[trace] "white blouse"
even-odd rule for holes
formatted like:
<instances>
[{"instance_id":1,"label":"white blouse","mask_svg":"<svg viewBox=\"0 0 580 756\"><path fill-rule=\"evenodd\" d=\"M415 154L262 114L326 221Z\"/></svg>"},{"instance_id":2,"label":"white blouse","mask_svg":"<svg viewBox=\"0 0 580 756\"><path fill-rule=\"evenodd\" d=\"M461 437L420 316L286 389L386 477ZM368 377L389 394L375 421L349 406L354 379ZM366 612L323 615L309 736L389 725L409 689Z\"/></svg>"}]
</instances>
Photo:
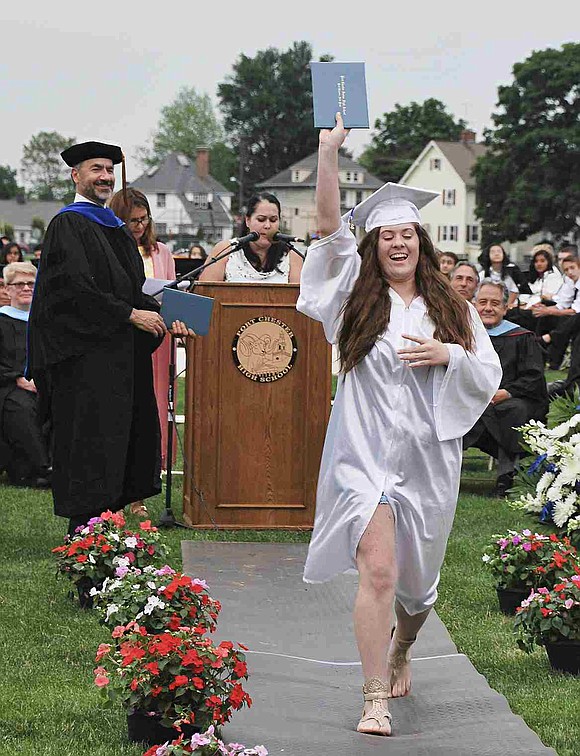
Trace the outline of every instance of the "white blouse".
<instances>
[{"instance_id":1,"label":"white blouse","mask_svg":"<svg viewBox=\"0 0 580 756\"><path fill-rule=\"evenodd\" d=\"M242 249L239 249L228 257L225 270L225 280L231 282L254 282L259 281L267 283L289 283L290 259L289 254L285 254L282 258L277 268L269 272L264 272L256 270L247 259Z\"/></svg>"}]
</instances>

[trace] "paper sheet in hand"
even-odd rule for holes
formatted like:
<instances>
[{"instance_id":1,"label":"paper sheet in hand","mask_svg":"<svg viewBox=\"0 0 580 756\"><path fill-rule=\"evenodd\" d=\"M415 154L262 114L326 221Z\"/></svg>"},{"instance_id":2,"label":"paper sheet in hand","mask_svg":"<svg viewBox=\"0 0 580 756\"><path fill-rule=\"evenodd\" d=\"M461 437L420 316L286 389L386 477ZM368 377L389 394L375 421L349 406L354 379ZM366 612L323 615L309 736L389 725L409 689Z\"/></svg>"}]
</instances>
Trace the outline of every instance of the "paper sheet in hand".
<instances>
[{"instance_id":1,"label":"paper sheet in hand","mask_svg":"<svg viewBox=\"0 0 580 756\"><path fill-rule=\"evenodd\" d=\"M335 116L337 112L341 113L345 128L369 128L369 122L364 63L316 62L310 62L311 69L314 116L314 125L318 128L328 128L332 129L335 125Z\"/></svg>"},{"instance_id":2,"label":"paper sheet in hand","mask_svg":"<svg viewBox=\"0 0 580 756\"><path fill-rule=\"evenodd\" d=\"M163 287L165 287L173 281L171 280L151 278L146 278L142 288L143 293L154 297L160 302L162 301L163 293ZM186 280L177 285L182 289L188 289L192 281Z\"/></svg>"},{"instance_id":3,"label":"paper sheet in hand","mask_svg":"<svg viewBox=\"0 0 580 756\"><path fill-rule=\"evenodd\" d=\"M164 290L161 311L161 315L166 325L169 329L174 321L182 321L198 335L207 335L209 328L214 300L208 297L168 288Z\"/></svg>"}]
</instances>

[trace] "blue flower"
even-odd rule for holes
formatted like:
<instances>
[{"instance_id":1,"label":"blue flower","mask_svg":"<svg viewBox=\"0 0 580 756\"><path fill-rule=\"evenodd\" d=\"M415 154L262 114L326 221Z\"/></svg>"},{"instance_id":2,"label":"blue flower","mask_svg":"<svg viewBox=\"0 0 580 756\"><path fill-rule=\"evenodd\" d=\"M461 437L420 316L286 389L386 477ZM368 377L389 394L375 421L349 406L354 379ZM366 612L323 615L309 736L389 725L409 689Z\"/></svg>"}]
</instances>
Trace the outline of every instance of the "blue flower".
<instances>
[{"instance_id":1,"label":"blue flower","mask_svg":"<svg viewBox=\"0 0 580 756\"><path fill-rule=\"evenodd\" d=\"M538 456L534 461L529 467L527 471L528 475L534 473L539 467L547 458L547 454L545 453Z\"/></svg>"},{"instance_id":2,"label":"blue flower","mask_svg":"<svg viewBox=\"0 0 580 756\"><path fill-rule=\"evenodd\" d=\"M539 520L544 523L552 520L552 516L553 510L555 506L555 503L549 500L542 509L540 515Z\"/></svg>"},{"instance_id":3,"label":"blue flower","mask_svg":"<svg viewBox=\"0 0 580 756\"><path fill-rule=\"evenodd\" d=\"M545 469L546 469L547 472L554 473L558 472L558 469L555 464L551 462L547 464Z\"/></svg>"}]
</instances>

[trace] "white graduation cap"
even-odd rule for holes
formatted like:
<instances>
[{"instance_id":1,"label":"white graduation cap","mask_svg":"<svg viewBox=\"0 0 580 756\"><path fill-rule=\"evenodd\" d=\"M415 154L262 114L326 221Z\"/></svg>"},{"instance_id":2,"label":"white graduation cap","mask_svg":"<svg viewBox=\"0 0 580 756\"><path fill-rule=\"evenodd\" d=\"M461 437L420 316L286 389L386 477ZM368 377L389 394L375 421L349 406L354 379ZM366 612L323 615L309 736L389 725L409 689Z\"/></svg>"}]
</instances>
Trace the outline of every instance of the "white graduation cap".
<instances>
[{"instance_id":1,"label":"white graduation cap","mask_svg":"<svg viewBox=\"0 0 580 756\"><path fill-rule=\"evenodd\" d=\"M378 227L408 223L421 223L419 210L441 194L431 190L417 188L392 182L388 182L360 203L351 211L342 216L343 220L358 226L364 226L366 232Z\"/></svg>"}]
</instances>

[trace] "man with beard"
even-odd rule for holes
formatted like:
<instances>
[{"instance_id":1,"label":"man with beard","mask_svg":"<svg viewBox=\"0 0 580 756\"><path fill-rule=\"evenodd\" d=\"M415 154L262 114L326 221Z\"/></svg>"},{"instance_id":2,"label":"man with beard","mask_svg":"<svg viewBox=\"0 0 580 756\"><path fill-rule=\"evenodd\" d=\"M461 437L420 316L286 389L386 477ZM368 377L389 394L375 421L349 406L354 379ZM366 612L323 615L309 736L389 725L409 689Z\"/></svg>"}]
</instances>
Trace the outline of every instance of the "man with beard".
<instances>
[{"instance_id":1,"label":"man with beard","mask_svg":"<svg viewBox=\"0 0 580 756\"><path fill-rule=\"evenodd\" d=\"M60 155L69 167L76 190L75 200L56 215L47 229L29 322L28 376L33 378L44 401L53 431L53 469L52 484L55 514L69 518L69 534L105 509L118 510L131 503L160 493L160 435L157 408L153 390L151 353L158 347L166 331L156 300L143 294L144 270L135 242L122 221L104 205L112 196L115 182L114 165L123 162L120 147L96 142L86 142L68 148Z\"/></svg>"}]
</instances>

